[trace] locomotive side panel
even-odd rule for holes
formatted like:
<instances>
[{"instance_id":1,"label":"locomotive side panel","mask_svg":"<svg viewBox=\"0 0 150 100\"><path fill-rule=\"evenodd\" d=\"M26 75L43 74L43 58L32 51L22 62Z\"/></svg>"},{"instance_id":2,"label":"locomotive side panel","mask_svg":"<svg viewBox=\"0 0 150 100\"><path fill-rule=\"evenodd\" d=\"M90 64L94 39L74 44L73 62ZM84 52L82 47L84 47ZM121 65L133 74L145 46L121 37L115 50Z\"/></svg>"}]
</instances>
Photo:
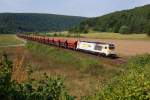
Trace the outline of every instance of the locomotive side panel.
<instances>
[{"instance_id":1,"label":"locomotive side panel","mask_svg":"<svg viewBox=\"0 0 150 100\"><path fill-rule=\"evenodd\" d=\"M90 51L94 51L95 44L93 43L82 42L78 41L77 45L77 49Z\"/></svg>"}]
</instances>

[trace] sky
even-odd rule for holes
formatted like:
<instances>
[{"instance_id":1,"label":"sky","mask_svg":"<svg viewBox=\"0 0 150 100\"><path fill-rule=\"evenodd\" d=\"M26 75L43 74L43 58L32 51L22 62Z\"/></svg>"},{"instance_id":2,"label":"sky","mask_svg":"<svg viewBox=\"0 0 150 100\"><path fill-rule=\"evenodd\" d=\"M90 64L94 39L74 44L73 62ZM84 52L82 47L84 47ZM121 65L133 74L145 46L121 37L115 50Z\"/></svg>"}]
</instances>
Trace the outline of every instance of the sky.
<instances>
[{"instance_id":1,"label":"sky","mask_svg":"<svg viewBox=\"0 0 150 100\"><path fill-rule=\"evenodd\" d=\"M0 0L0 13L10 12L13 13L45 13L52 14L69 15L76 16L93 17L100 16L106 14L116 11L117 11L134 8L135 7L142 6L148 4L150 4L150 0Z\"/></svg>"}]
</instances>

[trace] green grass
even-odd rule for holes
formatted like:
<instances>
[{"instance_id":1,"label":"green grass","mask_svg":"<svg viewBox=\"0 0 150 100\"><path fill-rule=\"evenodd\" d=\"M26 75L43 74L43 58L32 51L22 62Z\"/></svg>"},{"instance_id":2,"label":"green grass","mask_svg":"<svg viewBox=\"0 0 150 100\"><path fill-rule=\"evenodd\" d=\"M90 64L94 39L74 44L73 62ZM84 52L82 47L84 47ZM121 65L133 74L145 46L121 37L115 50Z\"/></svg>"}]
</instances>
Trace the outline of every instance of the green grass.
<instances>
[{"instance_id":1,"label":"green grass","mask_svg":"<svg viewBox=\"0 0 150 100\"><path fill-rule=\"evenodd\" d=\"M102 63L99 58L86 55L85 55L81 53L69 50L62 49L57 47L49 46L33 42L28 42L26 46L30 51L36 55L41 57L47 60L48 60L49 65L52 65L50 66L55 68L64 67L71 67L69 66L73 67L82 72L94 74L98 74L99 72L103 70L104 72L105 68L105 65L107 64L102 64ZM103 74L102 72L101 74Z\"/></svg>"},{"instance_id":2,"label":"green grass","mask_svg":"<svg viewBox=\"0 0 150 100\"><path fill-rule=\"evenodd\" d=\"M0 38L0 46L14 45L23 44L24 42L20 40L15 36L17 35L2 35L1 33Z\"/></svg>"},{"instance_id":3,"label":"green grass","mask_svg":"<svg viewBox=\"0 0 150 100\"><path fill-rule=\"evenodd\" d=\"M99 91L96 95L85 97L85 100L149 100L150 98L150 78L149 80L150 74L150 68L149 70L150 64L150 55L148 54L144 54L146 55L142 55L134 57L130 59L129 58L128 64L125 65L126 70L125 70L118 76L112 79L111 83L103 87L103 89Z\"/></svg>"},{"instance_id":4,"label":"green grass","mask_svg":"<svg viewBox=\"0 0 150 100\"><path fill-rule=\"evenodd\" d=\"M113 33L107 33L103 32L105 33L95 33L81 34L81 37L91 38L100 39L120 39L129 40L127 39L132 40L150 40L150 36L149 38L146 34L127 34Z\"/></svg>"},{"instance_id":5,"label":"green grass","mask_svg":"<svg viewBox=\"0 0 150 100\"><path fill-rule=\"evenodd\" d=\"M86 38L102 39L114 39L129 40L150 40L150 37L147 36L147 34L125 34L115 33L101 32L89 32L91 33L84 34L80 33L80 37L83 38L81 37ZM73 34L66 32L58 32L56 33L48 33L45 35L52 37L75 37L75 38L79 36L79 34L77 33ZM42 32L41 34L43 34Z\"/></svg>"},{"instance_id":6,"label":"green grass","mask_svg":"<svg viewBox=\"0 0 150 100\"><path fill-rule=\"evenodd\" d=\"M111 78L117 75L120 71L121 67L119 68L115 65L117 64L111 65L113 64L106 60L105 61L102 59L98 57L89 55L90 54L85 54L80 52L76 52L71 50L63 49L57 47L51 46L49 46L33 42L28 42L25 47L29 50L30 54L30 58L29 56L27 60L29 60L28 63L34 65L34 73L35 77L39 78L40 77L42 72L45 72L49 74L50 76L54 75L60 75L65 77L65 83L71 94L76 96L80 98L82 96L86 95L91 94L100 88L102 85L103 84L107 83Z\"/></svg>"}]
</instances>

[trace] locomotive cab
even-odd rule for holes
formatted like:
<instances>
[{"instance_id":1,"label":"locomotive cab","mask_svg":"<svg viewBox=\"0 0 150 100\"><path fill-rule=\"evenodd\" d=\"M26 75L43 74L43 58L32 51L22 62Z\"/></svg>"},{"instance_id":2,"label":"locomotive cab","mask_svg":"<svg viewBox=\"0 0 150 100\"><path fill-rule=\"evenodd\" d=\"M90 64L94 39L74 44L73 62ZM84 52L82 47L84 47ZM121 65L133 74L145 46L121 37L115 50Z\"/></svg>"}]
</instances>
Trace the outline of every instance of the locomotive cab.
<instances>
[{"instance_id":1,"label":"locomotive cab","mask_svg":"<svg viewBox=\"0 0 150 100\"><path fill-rule=\"evenodd\" d=\"M107 56L117 55L115 53L115 45L113 44L108 43L96 42L92 42L82 41L78 41L77 46L77 50L81 50L86 51L100 55L98 54L102 55Z\"/></svg>"},{"instance_id":2,"label":"locomotive cab","mask_svg":"<svg viewBox=\"0 0 150 100\"><path fill-rule=\"evenodd\" d=\"M115 55L115 46L112 44L96 44L94 50L97 50L95 51L103 55L108 56Z\"/></svg>"},{"instance_id":3,"label":"locomotive cab","mask_svg":"<svg viewBox=\"0 0 150 100\"><path fill-rule=\"evenodd\" d=\"M109 44L105 46L104 47L104 51L107 57L108 56L116 55L115 52L115 48L114 44Z\"/></svg>"}]
</instances>

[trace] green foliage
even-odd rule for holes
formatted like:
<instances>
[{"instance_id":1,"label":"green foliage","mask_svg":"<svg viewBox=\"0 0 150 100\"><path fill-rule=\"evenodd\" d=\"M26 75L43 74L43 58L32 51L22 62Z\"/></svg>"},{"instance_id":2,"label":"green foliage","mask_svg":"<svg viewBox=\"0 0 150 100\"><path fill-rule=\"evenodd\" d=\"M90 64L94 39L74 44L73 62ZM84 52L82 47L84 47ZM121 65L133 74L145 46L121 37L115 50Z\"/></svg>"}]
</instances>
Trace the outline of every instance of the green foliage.
<instances>
[{"instance_id":1,"label":"green foliage","mask_svg":"<svg viewBox=\"0 0 150 100\"><path fill-rule=\"evenodd\" d=\"M84 17L66 16L61 15L47 14L43 14L27 13L1 13L0 16L0 33L9 33L24 32L40 32L57 31L63 31L68 29L74 26L79 24L79 23L85 19Z\"/></svg>"},{"instance_id":2,"label":"green foliage","mask_svg":"<svg viewBox=\"0 0 150 100\"><path fill-rule=\"evenodd\" d=\"M128 27L123 25L123 26L120 27L119 33L124 34L128 34L129 32L129 28Z\"/></svg>"},{"instance_id":3,"label":"green foliage","mask_svg":"<svg viewBox=\"0 0 150 100\"><path fill-rule=\"evenodd\" d=\"M149 80L150 74L150 68L149 70L150 64L150 55L146 54L148 55L138 56L133 58L129 60L128 64L125 66L123 66L128 68L125 71L124 70L120 76L114 78L110 84L106 86L99 92L92 96L85 97L84 99L87 100L149 100L150 98L150 78Z\"/></svg>"},{"instance_id":4,"label":"green foliage","mask_svg":"<svg viewBox=\"0 0 150 100\"><path fill-rule=\"evenodd\" d=\"M94 59L90 57L84 58L86 57L82 58L78 55L78 54L74 52L70 52L65 50L61 50L57 48L53 47L50 47L46 45L36 43L32 42L28 42L26 46L28 49L36 55L46 59L50 59L48 63L53 67L57 68L55 67L60 67L64 66L66 67L70 67L70 65L75 68L82 72L93 74L98 75L99 71L102 70L103 65L99 61Z\"/></svg>"},{"instance_id":5,"label":"green foliage","mask_svg":"<svg viewBox=\"0 0 150 100\"><path fill-rule=\"evenodd\" d=\"M79 26L70 28L68 31L71 33L88 33L89 32L89 28L88 25L83 25L85 24L81 22L81 24Z\"/></svg>"},{"instance_id":6,"label":"green foliage","mask_svg":"<svg viewBox=\"0 0 150 100\"><path fill-rule=\"evenodd\" d=\"M99 17L93 18L88 19L80 23L81 24L77 26L70 30L73 32L82 32L84 29L89 30L104 32L113 32L118 33L120 31L120 27L126 25L124 26L128 26L128 30L127 33L148 33L150 28L149 26L150 20L150 5L146 5L142 7L138 7L130 10L125 10L112 13ZM122 33L126 33L126 30L125 32ZM122 31L122 28L121 29ZM80 29L82 30L79 30Z\"/></svg>"},{"instance_id":7,"label":"green foliage","mask_svg":"<svg viewBox=\"0 0 150 100\"><path fill-rule=\"evenodd\" d=\"M0 96L2 100L63 100L72 100L75 98L70 96L69 96L66 90L64 85L63 84L63 80L61 78L57 77L52 78L48 77L45 73L43 79L39 81L36 81L30 78L28 82L19 84L15 81L11 80L12 74L12 62L8 60L7 56L5 53L2 57L0 64ZM28 72L31 77L32 74L32 70L29 70Z\"/></svg>"},{"instance_id":8,"label":"green foliage","mask_svg":"<svg viewBox=\"0 0 150 100\"><path fill-rule=\"evenodd\" d=\"M11 88L12 86L10 85L14 83L11 81L11 76L12 72L11 74L12 64L8 59L6 54L5 53L2 57L1 61L0 62L0 97L5 98L7 98L6 95L7 94L11 92L12 91L14 90Z\"/></svg>"}]
</instances>

